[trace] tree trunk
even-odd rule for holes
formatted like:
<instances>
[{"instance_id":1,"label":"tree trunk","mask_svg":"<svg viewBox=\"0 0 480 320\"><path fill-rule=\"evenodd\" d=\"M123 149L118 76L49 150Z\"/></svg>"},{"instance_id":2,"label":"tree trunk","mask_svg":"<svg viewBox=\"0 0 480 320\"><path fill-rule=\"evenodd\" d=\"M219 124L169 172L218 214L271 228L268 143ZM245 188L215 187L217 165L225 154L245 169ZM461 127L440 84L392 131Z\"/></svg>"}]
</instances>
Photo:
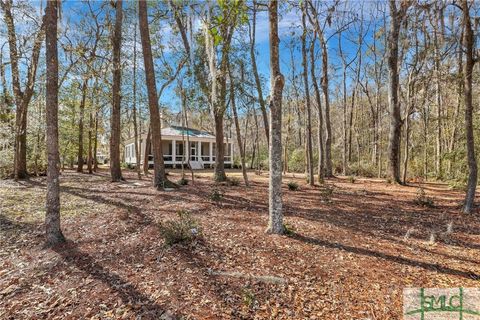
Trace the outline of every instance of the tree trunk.
<instances>
[{"instance_id":1,"label":"tree trunk","mask_svg":"<svg viewBox=\"0 0 480 320\"><path fill-rule=\"evenodd\" d=\"M88 150L87 167L88 173L91 174L93 173L93 165L92 167L93 161L93 155L92 136L94 128L94 121L92 112L90 112L89 115L89 122L88 141Z\"/></svg>"},{"instance_id":2,"label":"tree trunk","mask_svg":"<svg viewBox=\"0 0 480 320\"><path fill-rule=\"evenodd\" d=\"M271 118L269 154L270 169L269 184L269 222L267 232L281 235L284 231L282 205L282 110L282 93L284 85L284 78L280 71L279 58L278 14L278 4L277 0L273 0L268 4L269 10L269 22L270 30L269 34L270 50L270 65L271 91L270 110Z\"/></svg>"},{"instance_id":3,"label":"tree trunk","mask_svg":"<svg viewBox=\"0 0 480 320\"><path fill-rule=\"evenodd\" d=\"M146 1L139 1L139 23L146 78L150 116L151 140L152 138L154 161L154 186L158 189L163 189L168 181L166 176L164 164L162 148L161 126L156 86L154 67L150 39L147 12L147 5ZM148 159L148 154L145 155Z\"/></svg>"},{"instance_id":4,"label":"tree trunk","mask_svg":"<svg viewBox=\"0 0 480 320\"><path fill-rule=\"evenodd\" d=\"M56 1L47 1L46 12L45 10L46 20L46 74L46 139L48 160L47 175L47 188L46 205L45 228L45 241L47 246L53 246L65 241L60 224L60 195L59 166L60 162L59 155L58 130L58 60L57 37L57 28L58 2Z\"/></svg>"},{"instance_id":5,"label":"tree trunk","mask_svg":"<svg viewBox=\"0 0 480 320\"><path fill-rule=\"evenodd\" d=\"M95 114L95 118L94 137L93 156L93 171L96 172L97 172L98 168L98 160L97 156L98 144L98 109Z\"/></svg>"},{"instance_id":6,"label":"tree trunk","mask_svg":"<svg viewBox=\"0 0 480 320\"><path fill-rule=\"evenodd\" d=\"M134 29L135 27L134 34L134 38L133 61L133 111L132 118L134 130L134 144L136 160L136 168L138 179L141 179L141 172L140 161L141 153L139 141L140 138L138 133L137 112L137 106L136 102L137 96L136 80L137 58L137 54L136 50L137 46L137 20L135 20Z\"/></svg>"},{"instance_id":7,"label":"tree trunk","mask_svg":"<svg viewBox=\"0 0 480 320\"><path fill-rule=\"evenodd\" d=\"M238 118L235 99L235 89L234 82L231 71L230 66L230 61L228 71L229 71L230 87L230 98L232 111L234 119L236 134L237 139L237 143L239 147L239 151L241 160L243 179L244 177L244 182L247 187L249 186L247 171L245 161L245 154L242 142L242 140L239 121Z\"/></svg>"},{"instance_id":8,"label":"tree trunk","mask_svg":"<svg viewBox=\"0 0 480 320\"><path fill-rule=\"evenodd\" d=\"M148 129L145 144L145 151L143 165L143 170L145 175L148 175L149 173L149 156L152 150L151 149L152 142L151 141L151 130L149 125Z\"/></svg>"},{"instance_id":9,"label":"tree trunk","mask_svg":"<svg viewBox=\"0 0 480 320\"><path fill-rule=\"evenodd\" d=\"M305 2L302 6L302 19L303 33L301 38L302 46L302 53L303 75L305 94L305 106L307 113L307 122L306 126L307 136L306 138L307 142L307 159L308 181L309 185L312 186L314 185L313 158L312 137L311 114L311 109L309 88L308 77L308 65L307 58L306 39L307 35L306 16L306 12L307 8Z\"/></svg>"},{"instance_id":10,"label":"tree trunk","mask_svg":"<svg viewBox=\"0 0 480 320\"><path fill-rule=\"evenodd\" d=\"M111 127L110 146L110 170L112 183L123 180L121 169L120 152L121 128L121 68L120 55L122 35L122 21L123 17L122 4L122 0L117 0L116 5L116 17L112 39L113 55L113 74L112 97Z\"/></svg>"},{"instance_id":11,"label":"tree trunk","mask_svg":"<svg viewBox=\"0 0 480 320\"><path fill-rule=\"evenodd\" d=\"M82 93L82 95L79 112L80 110L79 126L78 143L77 166L77 172L83 173L84 158L83 156L84 154L83 146L84 140L84 123L83 125L84 117L84 113L86 101L87 90L88 82L88 78L84 78L81 89Z\"/></svg>"},{"instance_id":12,"label":"tree trunk","mask_svg":"<svg viewBox=\"0 0 480 320\"><path fill-rule=\"evenodd\" d=\"M433 24L434 28L434 60L435 82L435 95L437 111L437 125L436 148L436 161L435 166L437 179L441 179L443 175L442 164L443 166L442 159L443 154L442 145L442 107L441 84L441 73L440 48L440 44L441 38L438 33L438 24L439 20L438 15L438 4L439 3L435 2L435 8L434 13L436 18Z\"/></svg>"},{"instance_id":13,"label":"tree trunk","mask_svg":"<svg viewBox=\"0 0 480 320\"><path fill-rule=\"evenodd\" d=\"M469 172L467 187L467 191L463 211L464 213L468 214L472 212L474 205L475 196L477 181L477 164L475 155L474 144L473 119L472 85L472 75L475 62L474 57L474 34L470 19L469 6L467 0L463 0L462 2L464 30L464 35L463 44L466 58L463 75L464 79L464 93L465 115L466 145L467 143L467 156Z\"/></svg>"},{"instance_id":14,"label":"tree trunk","mask_svg":"<svg viewBox=\"0 0 480 320\"><path fill-rule=\"evenodd\" d=\"M390 12L391 16L390 25L388 47L388 70L389 82L388 93L389 99L390 121L389 144L388 150L389 156L389 174L396 183L402 184L400 177L400 150L401 128L402 124L400 110L400 105L398 99L399 76L398 71L398 42L401 22L405 14L406 8L403 4L401 9L397 10L395 0L390 0Z\"/></svg>"},{"instance_id":15,"label":"tree trunk","mask_svg":"<svg viewBox=\"0 0 480 320\"><path fill-rule=\"evenodd\" d=\"M328 73L328 52L326 44L323 33L322 33L320 37L322 50L322 62L323 76L321 82L325 100L325 118L326 130L325 151L325 155L326 177L333 177L332 160L331 150L332 148L332 136L330 116L329 86Z\"/></svg>"}]
</instances>

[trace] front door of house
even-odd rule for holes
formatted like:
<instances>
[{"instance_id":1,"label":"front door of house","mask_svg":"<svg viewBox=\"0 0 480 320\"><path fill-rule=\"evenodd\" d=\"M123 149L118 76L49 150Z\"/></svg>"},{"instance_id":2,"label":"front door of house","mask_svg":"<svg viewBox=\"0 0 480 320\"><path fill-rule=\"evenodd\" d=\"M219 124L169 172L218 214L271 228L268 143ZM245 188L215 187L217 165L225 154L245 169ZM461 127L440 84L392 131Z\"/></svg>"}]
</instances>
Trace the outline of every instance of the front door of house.
<instances>
[{"instance_id":1,"label":"front door of house","mask_svg":"<svg viewBox=\"0 0 480 320\"><path fill-rule=\"evenodd\" d=\"M191 143L191 149L190 156L191 156L190 160L195 161L197 160L197 152L196 143Z\"/></svg>"}]
</instances>

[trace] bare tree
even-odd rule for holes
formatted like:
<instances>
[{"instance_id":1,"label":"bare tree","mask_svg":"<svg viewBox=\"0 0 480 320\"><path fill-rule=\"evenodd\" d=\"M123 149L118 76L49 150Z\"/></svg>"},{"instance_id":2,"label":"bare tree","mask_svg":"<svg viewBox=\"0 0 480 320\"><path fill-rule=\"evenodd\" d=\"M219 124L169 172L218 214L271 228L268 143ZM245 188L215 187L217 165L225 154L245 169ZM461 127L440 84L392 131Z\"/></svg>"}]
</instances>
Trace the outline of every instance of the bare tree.
<instances>
[{"instance_id":1,"label":"bare tree","mask_svg":"<svg viewBox=\"0 0 480 320\"><path fill-rule=\"evenodd\" d=\"M325 177L333 177L332 151L332 135L330 115L330 101L329 88L328 55L327 42L325 37L324 30L320 25L318 12L313 1L307 0L312 14L313 25L319 39L322 51L322 70L321 85L325 101L325 125L326 129L325 146ZM327 21L331 21L332 14L338 1L336 1L328 11L328 14L325 20Z\"/></svg>"},{"instance_id":2,"label":"bare tree","mask_svg":"<svg viewBox=\"0 0 480 320\"><path fill-rule=\"evenodd\" d=\"M324 154L323 123L323 119L321 97L320 90L318 84L317 78L315 72L315 43L317 38L316 36L316 32L314 32L314 36L311 42L310 51L310 64L311 76L314 89L315 93L317 112L317 123L318 127L317 130L318 138L317 136L318 144L318 151L319 155L318 164L318 177L319 183L323 183L324 171L324 161L325 156ZM288 126L287 131L290 130Z\"/></svg>"},{"instance_id":3,"label":"bare tree","mask_svg":"<svg viewBox=\"0 0 480 320\"><path fill-rule=\"evenodd\" d=\"M311 186L315 185L314 184L313 159L312 137L311 114L311 108L309 87L308 74L308 65L306 44L307 32L306 18L307 12L307 6L304 2L302 5L302 22L303 32L301 38L303 73L304 86L305 94L305 107L307 114L306 124L307 138L306 136L307 144L307 161L308 181Z\"/></svg>"},{"instance_id":4,"label":"bare tree","mask_svg":"<svg viewBox=\"0 0 480 320\"><path fill-rule=\"evenodd\" d=\"M21 88L19 66L20 55L17 46L17 36L12 11L12 0L1 0L0 5L4 14L4 19L7 29L9 47L11 71L12 82L14 97L16 108L15 134L14 155L14 179L23 179L28 176L27 167L27 118L28 106L34 92L34 87L36 78L36 74L42 43L45 35L44 20L42 18L42 23L34 39L31 57L27 60L31 61L27 69L27 77L25 83L24 89Z\"/></svg>"},{"instance_id":5,"label":"bare tree","mask_svg":"<svg viewBox=\"0 0 480 320\"><path fill-rule=\"evenodd\" d=\"M45 218L46 246L52 246L65 241L60 225L60 192L59 169L60 162L59 155L58 132L58 61L57 38L58 0L47 1L45 13L46 39L46 71L47 75L46 82L46 137L48 158L47 179L46 214Z\"/></svg>"},{"instance_id":6,"label":"bare tree","mask_svg":"<svg viewBox=\"0 0 480 320\"><path fill-rule=\"evenodd\" d=\"M252 66L252 70L254 75L255 81L255 85L257 90L258 96L258 100L260 107L262 115L266 137L268 144L269 138L269 127L268 118L265 101L263 96L262 87L256 61L255 50L256 25L257 2L253 0L252 17L252 22L248 24L249 28L250 50L250 55Z\"/></svg>"},{"instance_id":7,"label":"bare tree","mask_svg":"<svg viewBox=\"0 0 480 320\"><path fill-rule=\"evenodd\" d=\"M269 33L270 51L270 84L271 88L270 109L271 120L270 125L270 134L269 157L270 161L269 194L269 222L267 232L281 235L284 231L282 205L282 104L282 93L284 85L284 78L280 71L279 58L279 44L280 40L278 34L278 4L277 0L273 0L268 4L269 10L269 23L270 29Z\"/></svg>"}]
</instances>

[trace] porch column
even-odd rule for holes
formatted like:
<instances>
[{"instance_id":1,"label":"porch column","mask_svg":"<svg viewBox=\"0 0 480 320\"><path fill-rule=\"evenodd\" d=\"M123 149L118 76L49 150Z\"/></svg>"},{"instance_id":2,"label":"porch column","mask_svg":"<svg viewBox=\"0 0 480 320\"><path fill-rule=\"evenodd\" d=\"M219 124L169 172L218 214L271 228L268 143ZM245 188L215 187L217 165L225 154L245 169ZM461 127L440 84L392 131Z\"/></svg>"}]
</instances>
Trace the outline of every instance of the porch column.
<instances>
[{"instance_id":1,"label":"porch column","mask_svg":"<svg viewBox=\"0 0 480 320\"><path fill-rule=\"evenodd\" d=\"M212 142L209 142L209 159L210 165L213 161L213 154L212 156L213 151L213 147Z\"/></svg>"},{"instance_id":2,"label":"porch column","mask_svg":"<svg viewBox=\"0 0 480 320\"><path fill-rule=\"evenodd\" d=\"M201 161L202 160L201 157L201 141L198 141L197 144L197 161Z\"/></svg>"},{"instance_id":3,"label":"porch column","mask_svg":"<svg viewBox=\"0 0 480 320\"><path fill-rule=\"evenodd\" d=\"M175 168L176 160L176 140L173 140L171 141L172 145L172 158L173 168Z\"/></svg>"}]
</instances>

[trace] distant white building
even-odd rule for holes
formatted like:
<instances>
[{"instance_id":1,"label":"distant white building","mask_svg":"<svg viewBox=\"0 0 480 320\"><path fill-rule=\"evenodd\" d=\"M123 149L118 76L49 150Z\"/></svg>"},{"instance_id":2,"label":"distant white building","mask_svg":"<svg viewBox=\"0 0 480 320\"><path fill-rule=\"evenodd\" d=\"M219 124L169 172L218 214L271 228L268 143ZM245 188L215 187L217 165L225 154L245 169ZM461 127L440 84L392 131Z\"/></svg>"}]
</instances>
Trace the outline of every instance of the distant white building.
<instances>
[{"instance_id":1,"label":"distant white building","mask_svg":"<svg viewBox=\"0 0 480 320\"><path fill-rule=\"evenodd\" d=\"M215 163L215 151L216 147L215 136L209 132L177 126L172 126L161 129L162 141L162 148L164 163L166 167L181 167L182 163L186 166L189 159L192 169L198 169L208 167L213 167ZM135 140L132 138L126 141L124 153L124 158L127 165L134 167L136 163ZM224 162L226 167L232 167L233 161L233 144L225 138L224 142L225 148ZM140 138L140 147L141 155L140 164L143 165L146 151L146 146L147 134L142 134ZM149 147L150 152L148 156L149 162L149 166L153 166L153 161L152 146ZM187 135L190 144L187 143Z\"/></svg>"}]
</instances>

